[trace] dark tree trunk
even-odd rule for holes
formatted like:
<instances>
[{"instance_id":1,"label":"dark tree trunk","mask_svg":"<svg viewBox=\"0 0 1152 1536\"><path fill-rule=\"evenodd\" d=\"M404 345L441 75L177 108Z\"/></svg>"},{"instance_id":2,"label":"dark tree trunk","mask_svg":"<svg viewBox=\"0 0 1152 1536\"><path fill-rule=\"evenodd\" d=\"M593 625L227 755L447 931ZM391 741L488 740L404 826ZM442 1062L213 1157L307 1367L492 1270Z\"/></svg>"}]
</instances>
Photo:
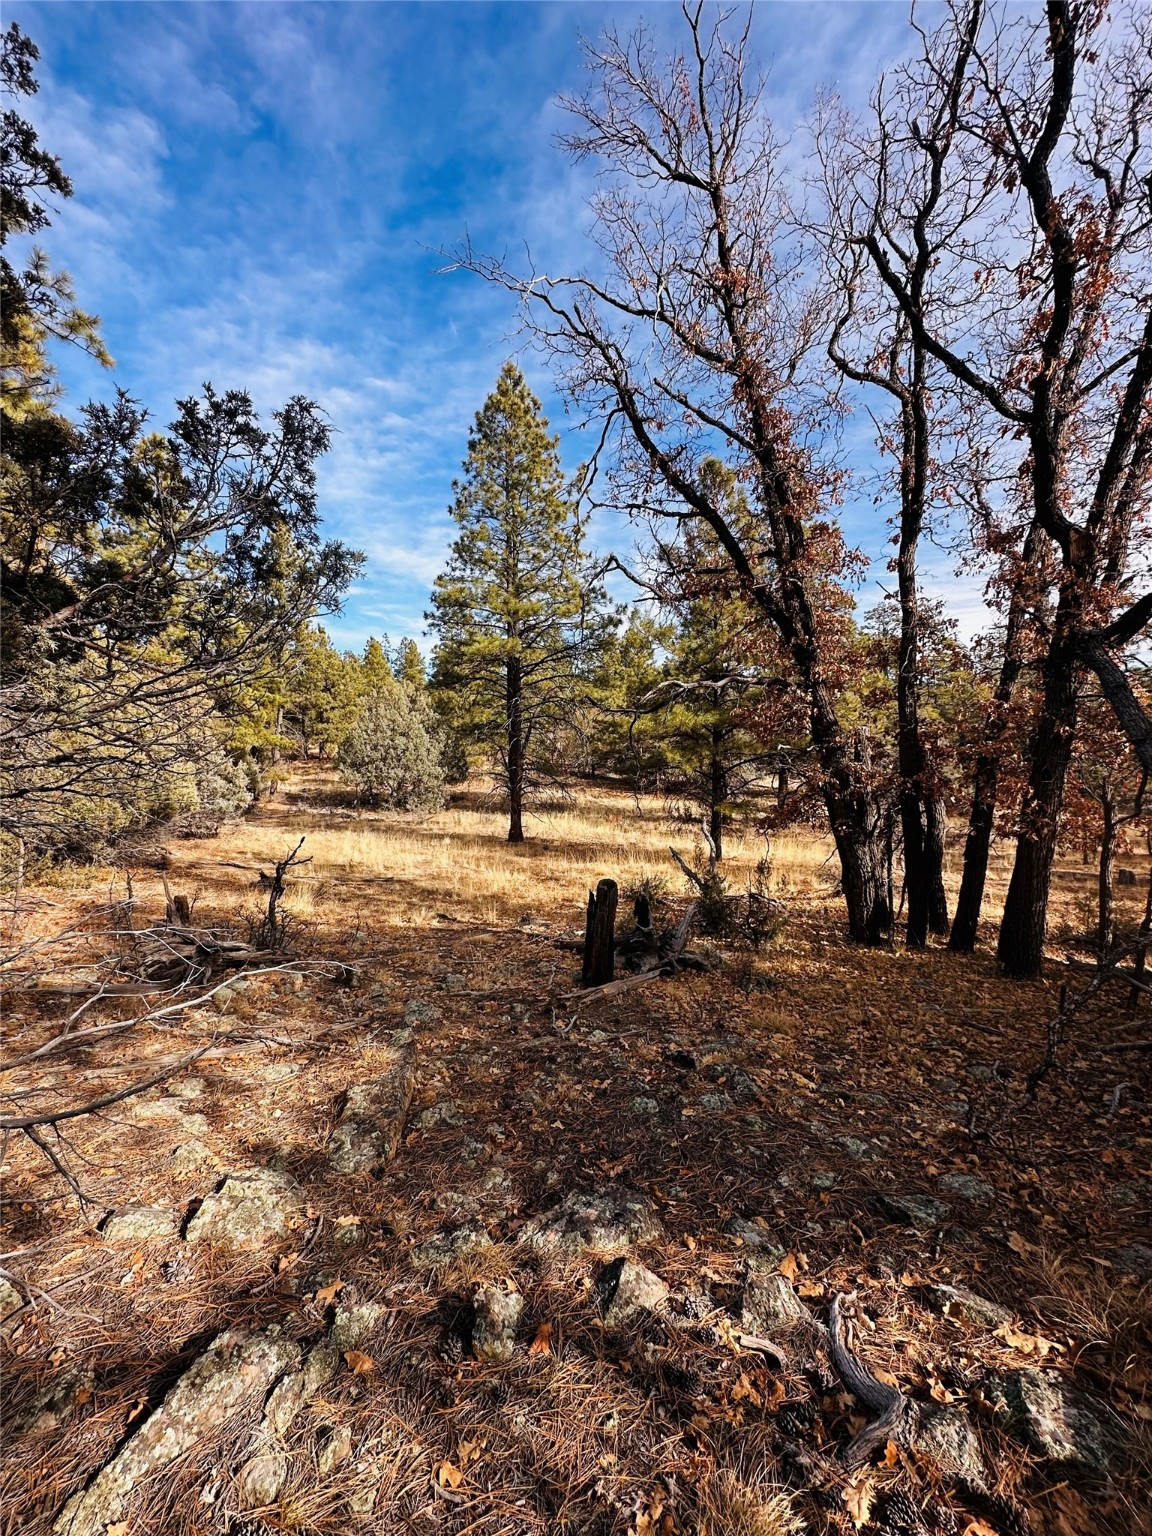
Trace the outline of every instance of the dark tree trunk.
<instances>
[{"instance_id":1,"label":"dark tree trunk","mask_svg":"<svg viewBox=\"0 0 1152 1536\"><path fill-rule=\"evenodd\" d=\"M509 657L506 666L507 770L509 798L509 821L508 842L516 844L524 842L523 815L525 768L523 735L522 680L520 657Z\"/></svg>"},{"instance_id":2,"label":"dark tree trunk","mask_svg":"<svg viewBox=\"0 0 1152 1536\"><path fill-rule=\"evenodd\" d=\"M947 935L949 928L947 896L944 881L944 868L947 834L947 813L944 801L935 795L926 800L925 859L927 867L928 901L928 924L930 933L939 937Z\"/></svg>"},{"instance_id":3,"label":"dark tree trunk","mask_svg":"<svg viewBox=\"0 0 1152 1536\"><path fill-rule=\"evenodd\" d=\"M581 982L586 987L602 985L613 980L614 962L614 929L618 898L618 888L615 881L604 879L599 882L595 892L589 891Z\"/></svg>"},{"instance_id":4,"label":"dark tree trunk","mask_svg":"<svg viewBox=\"0 0 1152 1536\"><path fill-rule=\"evenodd\" d=\"M812 734L817 743L825 776L824 799L840 862L842 890L847 911L849 934L854 941L875 945L881 944L891 929L892 911L887 888L884 821L874 794L863 786L867 766L852 761L842 737L822 741L821 732L827 729L827 718L812 710ZM824 692L816 688L813 695L819 704Z\"/></svg>"},{"instance_id":5,"label":"dark tree trunk","mask_svg":"<svg viewBox=\"0 0 1152 1536\"><path fill-rule=\"evenodd\" d=\"M910 947L917 948L925 946L929 929L929 883L926 870L926 834L920 797L914 790L906 787L900 798L900 815L902 832L905 886L907 905L906 943Z\"/></svg>"},{"instance_id":6,"label":"dark tree trunk","mask_svg":"<svg viewBox=\"0 0 1152 1536\"><path fill-rule=\"evenodd\" d=\"M1097 953L1103 963L1111 951L1115 939L1114 910L1114 859L1118 833L1115 798L1110 785L1106 785L1102 792L1103 827L1099 861L1098 886L1098 918Z\"/></svg>"},{"instance_id":7,"label":"dark tree trunk","mask_svg":"<svg viewBox=\"0 0 1152 1536\"><path fill-rule=\"evenodd\" d=\"M726 776L723 758L723 730L718 724L712 727L710 749L709 802L709 829L715 858L718 863L723 858L723 808L726 797Z\"/></svg>"},{"instance_id":8,"label":"dark tree trunk","mask_svg":"<svg viewBox=\"0 0 1152 1536\"><path fill-rule=\"evenodd\" d=\"M1044 663L1041 707L1032 742L1029 780L1022 809L1013 870L999 934L998 956L1008 975L1020 979L1039 976L1042 967L1048 900L1066 778L1072 755L1077 711L1077 687L1075 657L1066 640L1054 639Z\"/></svg>"},{"instance_id":9,"label":"dark tree trunk","mask_svg":"<svg viewBox=\"0 0 1152 1536\"><path fill-rule=\"evenodd\" d=\"M1001 742L1008 723L1010 706L1023 666L1022 643L1029 615L1023 577L1031 575L1046 541L1037 521L1029 529L1021 552L1022 578L1016 582L1011 597L1000 674L985 723L982 744L974 764L971 808L965 845L961 885L948 946L953 952L971 952L975 947L987 876L989 854L998 796Z\"/></svg>"}]
</instances>

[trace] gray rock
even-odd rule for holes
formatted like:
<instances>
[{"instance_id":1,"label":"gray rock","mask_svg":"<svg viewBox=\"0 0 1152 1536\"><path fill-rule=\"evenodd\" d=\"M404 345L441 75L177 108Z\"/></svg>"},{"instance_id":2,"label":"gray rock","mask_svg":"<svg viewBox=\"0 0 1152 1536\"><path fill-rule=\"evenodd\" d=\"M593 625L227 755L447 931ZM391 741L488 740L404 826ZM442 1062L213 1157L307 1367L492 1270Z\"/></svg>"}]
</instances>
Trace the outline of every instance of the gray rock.
<instances>
[{"instance_id":1,"label":"gray rock","mask_svg":"<svg viewBox=\"0 0 1152 1536\"><path fill-rule=\"evenodd\" d=\"M833 1144L837 1145L850 1157L856 1161L870 1161L876 1158L876 1150L872 1144L857 1137L849 1135L840 1135L832 1138Z\"/></svg>"},{"instance_id":2,"label":"gray rock","mask_svg":"<svg viewBox=\"0 0 1152 1536\"><path fill-rule=\"evenodd\" d=\"M974 1204L985 1205L994 1204L996 1197L996 1190L989 1183L974 1176L959 1172L950 1172L940 1176L937 1182L938 1188L944 1193Z\"/></svg>"},{"instance_id":3,"label":"gray rock","mask_svg":"<svg viewBox=\"0 0 1152 1536\"><path fill-rule=\"evenodd\" d=\"M415 1121L416 1126L422 1129L432 1129L438 1127L459 1127L465 1123L459 1102L452 1100L444 1100L433 1104L420 1112Z\"/></svg>"},{"instance_id":4,"label":"gray rock","mask_svg":"<svg viewBox=\"0 0 1152 1536\"><path fill-rule=\"evenodd\" d=\"M466 991L468 986L467 977L454 973L447 973L441 977L441 984L445 992L456 994Z\"/></svg>"},{"instance_id":5,"label":"gray rock","mask_svg":"<svg viewBox=\"0 0 1152 1536\"><path fill-rule=\"evenodd\" d=\"M414 1075L410 1052L395 1051L392 1064L378 1079L351 1087L344 1096L341 1121L332 1132L329 1143L329 1162L338 1173L348 1174L371 1171L390 1162L397 1150L414 1089Z\"/></svg>"},{"instance_id":6,"label":"gray rock","mask_svg":"<svg viewBox=\"0 0 1152 1536\"><path fill-rule=\"evenodd\" d=\"M978 1081L991 1082L998 1080L998 1074L995 1066L980 1062L972 1061L963 1064L962 1070L969 1076Z\"/></svg>"},{"instance_id":7,"label":"gray rock","mask_svg":"<svg viewBox=\"0 0 1152 1536\"><path fill-rule=\"evenodd\" d=\"M115 1210L105 1219L100 1229L102 1236L109 1241L150 1241L174 1239L178 1234L178 1223L174 1212L169 1208L135 1205L129 1205Z\"/></svg>"},{"instance_id":8,"label":"gray rock","mask_svg":"<svg viewBox=\"0 0 1152 1536\"><path fill-rule=\"evenodd\" d=\"M7 1415L4 1426L6 1435L23 1433L35 1436L47 1435L57 1430L72 1417L76 1409L92 1399L94 1384L94 1374L91 1368L74 1364L67 1365L37 1391L30 1403L17 1416Z\"/></svg>"},{"instance_id":9,"label":"gray rock","mask_svg":"<svg viewBox=\"0 0 1152 1536\"><path fill-rule=\"evenodd\" d=\"M992 1330L1012 1320L1012 1313L1007 1309L965 1288L940 1283L924 1286L923 1297L929 1305L944 1315L975 1326Z\"/></svg>"},{"instance_id":10,"label":"gray rock","mask_svg":"<svg viewBox=\"0 0 1152 1536\"><path fill-rule=\"evenodd\" d=\"M480 1287L475 1298L472 1337L472 1349L476 1359L490 1363L500 1363L511 1359L514 1352L516 1331L523 1311L523 1297L519 1292L499 1283Z\"/></svg>"},{"instance_id":11,"label":"gray rock","mask_svg":"<svg viewBox=\"0 0 1152 1536\"><path fill-rule=\"evenodd\" d=\"M1115 1428L1089 1399L1057 1373L1029 1368L1005 1375L992 1377L985 1383L985 1395L1006 1417L1008 1428L1018 1434L1033 1451L1062 1466L1107 1475L1115 1439Z\"/></svg>"},{"instance_id":12,"label":"gray rock","mask_svg":"<svg viewBox=\"0 0 1152 1536\"><path fill-rule=\"evenodd\" d=\"M204 1442L208 1435L244 1406L263 1397L279 1376L299 1359L299 1348L272 1329L256 1334L233 1328L220 1335L169 1391L163 1402L86 1488L69 1499L53 1528L57 1536L102 1536L107 1526L120 1520L133 1490L143 1480L160 1473L181 1456Z\"/></svg>"},{"instance_id":13,"label":"gray rock","mask_svg":"<svg viewBox=\"0 0 1152 1536\"><path fill-rule=\"evenodd\" d=\"M210 1164L216 1164L217 1160L212 1150L202 1142L194 1139L179 1144L173 1148L168 1160L168 1167L175 1172L194 1172Z\"/></svg>"},{"instance_id":14,"label":"gray rock","mask_svg":"<svg viewBox=\"0 0 1152 1536\"><path fill-rule=\"evenodd\" d=\"M603 1309L603 1322L607 1328L619 1328L642 1313L658 1311L669 1296L669 1288L658 1276L643 1266L625 1259L618 1259L606 1267L599 1278L597 1287Z\"/></svg>"},{"instance_id":15,"label":"gray rock","mask_svg":"<svg viewBox=\"0 0 1152 1536\"><path fill-rule=\"evenodd\" d=\"M928 1196L915 1194L899 1195L883 1193L875 1196L874 1202L880 1213L892 1221L924 1231L941 1226L951 1215L951 1207L945 1203Z\"/></svg>"},{"instance_id":16,"label":"gray rock","mask_svg":"<svg viewBox=\"0 0 1152 1536\"><path fill-rule=\"evenodd\" d=\"M191 1075L169 1085L169 1094L183 1100L193 1100L202 1097L208 1086L207 1080L201 1076Z\"/></svg>"},{"instance_id":17,"label":"gray rock","mask_svg":"<svg viewBox=\"0 0 1152 1536\"><path fill-rule=\"evenodd\" d=\"M494 1246L490 1235L486 1228L477 1221L468 1220L453 1228L436 1234L416 1248L411 1256L411 1262L417 1269L445 1269L466 1256Z\"/></svg>"},{"instance_id":18,"label":"gray rock","mask_svg":"<svg viewBox=\"0 0 1152 1536\"><path fill-rule=\"evenodd\" d=\"M779 1263L785 1256L786 1249L780 1242L775 1232L757 1222L734 1216L727 1221L722 1230L727 1235L736 1239L749 1251L763 1254L775 1263Z\"/></svg>"},{"instance_id":19,"label":"gray rock","mask_svg":"<svg viewBox=\"0 0 1152 1536\"><path fill-rule=\"evenodd\" d=\"M1129 1209L1144 1206L1152 1207L1152 1181L1144 1179L1122 1181L1113 1186L1111 1192L1112 1203L1118 1208Z\"/></svg>"},{"instance_id":20,"label":"gray rock","mask_svg":"<svg viewBox=\"0 0 1152 1536\"><path fill-rule=\"evenodd\" d=\"M433 1024L440 1021L441 1017L440 1010L433 1004L427 1001L419 999L411 999L406 1002L404 1008L404 1021L406 1026L412 1027L423 1024Z\"/></svg>"},{"instance_id":21,"label":"gray rock","mask_svg":"<svg viewBox=\"0 0 1152 1536\"><path fill-rule=\"evenodd\" d=\"M986 1487L987 1472L980 1441L965 1411L957 1405L940 1405L932 1403L918 1405L919 1426L916 1441L916 1450L927 1456L946 1479L964 1481L978 1488Z\"/></svg>"},{"instance_id":22,"label":"gray rock","mask_svg":"<svg viewBox=\"0 0 1152 1536\"><path fill-rule=\"evenodd\" d=\"M776 1329L811 1323L811 1316L795 1293L791 1284L771 1261L754 1258L749 1263L742 1303L741 1326L749 1333L769 1335Z\"/></svg>"},{"instance_id":23,"label":"gray rock","mask_svg":"<svg viewBox=\"0 0 1152 1536\"><path fill-rule=\"evenodd\" d=\"M298 1184L290 1175L270 1169L254 1169L227 1175L217 1190L206 1198L185 1231L189 1244L203 1242L234 1249L251 1248L286 1239L304 1219L304 1200Z\"/></svg>"},{"instance_id":24,"label":"gray rock","mask_svg":"<svg viewBox=\"0 0 1152 1536\"><path fill-rule=\"evenodd\" d=\"M825 1170L816 1170L811 1177L811 1186L818 1191L825 1192L832 1190L840 1182L839 1175L831 1171Z\"/></svg>"},{"instance_id":25,"label":"gray rock","mask_svg":"<svg viewBox=\"0 0 1152 1536\"><path fill-rule=\"evenodd\" d=\"M17 1289L9 1281L0 1279L0 1334L7 1334L16 1324L17 1318L13 1315L20 1312L25 1305L25 1299Z\"/></svg>"},{"instance_id":26,"label":"gray rock","mask_svg":"<svg viewBox=\"0 0 1152 1536\"><path fill-rule=\"evenodd\" d=\"M1118 1272L1141 1280L1152 1279L1152 1246L1142 1243L1133 1243L1109 1250L1106 1256Z\"/></svg>"},{"instance_id":27,"label":"gray rock","mask_svg":"<svg viewBox=\"0 0 1152 1536\"><path fill-rule=\"evenodd\" d=\"M320 1444L317 1461L321 1476L327 1476L351 1459L351 1429L346 1425L330 1430Z\"/></svg>"},{"instance_id":28,"label":"gray rock","mask_svg":"<svg viewBox=\"0 0 1152 1536\"><path fill-rule=\"evenodd\" d=\"M279 1497L288 1476L289 1464L286 1454L278 1448L270 1447L249 1458L240 1469L237 1476L235 1493L238 1507L246 1511L273 1505Z\"/></svg>"},{"instance_id":29,"label":"gray rock","mask_svg":"<svg viewBox=\"0 0 1152 1536\"><path fill-rule=\"evenodd\" d=\"M651 1201L638 1191L621 1184L582 1191L572 1191L552 1210L526 1223L517 1240L536 1251L569 1254L595 1252L609 1255L623 1252L635 1245L659 1241L663 1234L663 1226Z\"/></svg>"},{"instance_id":30,"label":"gray rock","mask_svg":"<svg viewBox=\"0 0 1152 1536\"><path fill-rule=\"evenodd\" d=\"M697 1105L699 1110L709 1114L723 1114L733 1108L733 1101L727 1093L716 1091L702 1094Z\"/></svg>"},{"instance_id":31,"label":"gray rock","mask_svg":"<svg viewBox=\"0 0 1152 1536\"><path fill-rule=\"evenodd\" d=\"M639 1096L632 1100L631 1109L634 1114L646 1116L656 1115L659 1111L658 1101L649 1097Z\"/></svg>"}]
</instances>

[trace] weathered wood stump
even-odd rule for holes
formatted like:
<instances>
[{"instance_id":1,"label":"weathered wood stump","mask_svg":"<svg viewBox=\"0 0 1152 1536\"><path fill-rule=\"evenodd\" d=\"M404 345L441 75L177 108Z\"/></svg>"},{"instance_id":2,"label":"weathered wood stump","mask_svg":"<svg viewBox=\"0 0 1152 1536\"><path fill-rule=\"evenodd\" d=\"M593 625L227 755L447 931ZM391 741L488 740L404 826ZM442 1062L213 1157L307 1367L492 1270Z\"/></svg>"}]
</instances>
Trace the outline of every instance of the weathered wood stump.
<instances>
[{"instance_id":1,"label":"weathered wood stump","mask_svg":"<svg viewBox=\"0 0 1152 1536\"><path fill-rule=\"evenodd\" d=\"M581 982L584 987L603 985L614 978L615 921L618 900L618 887L616 881L605 879L599 882L595 892L589 891Z\"/></svg>"}]
</instances>

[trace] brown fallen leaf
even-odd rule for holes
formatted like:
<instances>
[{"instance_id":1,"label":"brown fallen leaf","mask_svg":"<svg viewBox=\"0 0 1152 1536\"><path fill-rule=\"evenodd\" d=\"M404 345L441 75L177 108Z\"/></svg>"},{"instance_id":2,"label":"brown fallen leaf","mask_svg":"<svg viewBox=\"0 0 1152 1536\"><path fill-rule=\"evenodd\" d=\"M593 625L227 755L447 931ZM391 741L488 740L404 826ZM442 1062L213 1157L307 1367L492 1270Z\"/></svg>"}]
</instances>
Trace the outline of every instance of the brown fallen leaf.
<instances>
[{"instance_id":1,"label":"brown fallen leaf","mask_svg":"<svg viewBox=\"0 0 1152 1536\"><path fill-rule=\"evenodd\" d=\"M345 1282L341 1279L337 1279L329 1285L318 1288L315 1294L316 1304L322 1308L331 1305L339 1291L344 1288Z\"/></svg>"},{"instance_id":2,"label":"brown fallen leaf","mask_svg":"<svg viewBox=\"0 0 1152 1536\"><path fill-rule=\"evenodd\" d=\"M750 1381L746 1373L742 1373L732 1387L730 1395L733 1401L747 1400L757 1407L762 1406L762 1397Z\"/></svg>"},{"instance_id":3,"label":"brown fallen leaf","mask_svg":"<svg viewBox=\"0 0 1152 1536\"><path fill-rule=\"evenodd\" d=\"M994 1331L995 1336L1000 1338L1011 1347L1025 1353L1034 1353L1042 1357L1055 1347L1051 1341L1037 1335L1026 1334L1015 1329L1008 1321L997 1327Z\"/></svg>"},{"instance_id":4,"label":"brown fallen leaf","mask_svg":"<svg viewBox=\"0 0 1152 1536\"><path fill-rule=\"evenodd\" d=\"M354 1375L369 1374L375 1370L375 1360L369 1355L357 1350L349 1350L344 1353L344 1358Z\"/></svg>"},{"instance_id":5,"label":"brown fallen leaf","mask_svg":"<svg viewBox=\"0 0 1152 1536\"><path fill-rule=\"evenodd\" d=\"M874 1489L871 1481L865 1479L861 1483L845 1488L842 1495L844 1503L851 1519L858 1528L867 1523L869 1519L874 1496Z\"/></svg>"},{"instance_id":6,"label":"brown fallen leaf","mask_svg":"<svg viewBox=\"0 0 1152 1536\"><path fill-rule=\"evenodd\" d=\"M799 1264L795 1252L789 1252L779 1264L779 1272L790 1281L794 1281L799 1271Z\"/></svg>"},{"instance_id":7,"label":"brown fallen leaf","mask_svg":"<svg viewBox=\"0 0 1152 1536\"><path fill-rule=\"evenodd\" d=\"M998 1532L986 1522L980 1519L973 1519L964 1529L963 1536L999 1536Z\"/></svg>"},{"instance_id":8,"label":"brown fallen leaf","mask_svg":"<svg viewBox=\"0 0 1152 1536\"><path fill-rule=\"evenodd\" d=\"M884 1463L887 1467L891 1468L896 1466L899 1458L899 1451L895 1442L890 1439L886 1444L884 1458Z\"/></svg>"},{"instance_id":9,"label":"brown fallen leaf","mask_svg":"<svg viewBox=\"0 0 1152 1536\"><path fill-rule=\"evenodd\" d=\"M457 1489L464 1479L464 1473L453 1463L446 1459L437 1463L433 1469L433 1476L438 1486L442 1488Z\"/></svg>"},{"instance_id":10,"label":"brown fallen leaf","mask_svg":"<svg viewBox=\"0 0 1152 1536\"><path fill-rule=\"evenodd\" d=\"M1041 1252L1035 1245L1029 1242L1020 1234L1014 1231L1008 1237L1008 1247L1020 1256L1025 1257Z\"/></svg>"},{"instance_id":11,"label":"brown fallen leaf","mask_svg":"<svg viewBox=\"0 0 1152 1536\"><path fill-rule=\"evenodd\" d=\"M540 1324L527 1352L529 1356L547 1355L551 1353L551 1343L553 1328L553 1322L547 1321Z\"/></svg>"}]
</instances>

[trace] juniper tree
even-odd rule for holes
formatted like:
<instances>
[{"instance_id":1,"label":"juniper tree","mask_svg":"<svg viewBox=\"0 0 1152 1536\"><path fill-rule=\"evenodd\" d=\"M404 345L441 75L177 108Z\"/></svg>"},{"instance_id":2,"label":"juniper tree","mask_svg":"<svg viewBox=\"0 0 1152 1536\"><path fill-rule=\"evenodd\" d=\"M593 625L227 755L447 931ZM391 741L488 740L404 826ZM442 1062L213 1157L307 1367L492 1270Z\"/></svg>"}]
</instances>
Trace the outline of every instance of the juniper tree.
<instances>
[{"instance_id":1,"label":"juniper tree","mask_svg":"<svg viewBox=\"0 0 1152 1536\"><path fill-rule=\"evenodd\" d=\"M555 736L584 692L598 649L611 626L600 582L584 551L585 528L576 487L564 477L557 442L520 370L509 361L475 420L451 512L458 529L446 570L436 579L428 621L437 638L431 682L450 725L494 762L509 799L509 842L523 842L523 816L528 788L553 769Z\"/></svg>"}]
</instances>

